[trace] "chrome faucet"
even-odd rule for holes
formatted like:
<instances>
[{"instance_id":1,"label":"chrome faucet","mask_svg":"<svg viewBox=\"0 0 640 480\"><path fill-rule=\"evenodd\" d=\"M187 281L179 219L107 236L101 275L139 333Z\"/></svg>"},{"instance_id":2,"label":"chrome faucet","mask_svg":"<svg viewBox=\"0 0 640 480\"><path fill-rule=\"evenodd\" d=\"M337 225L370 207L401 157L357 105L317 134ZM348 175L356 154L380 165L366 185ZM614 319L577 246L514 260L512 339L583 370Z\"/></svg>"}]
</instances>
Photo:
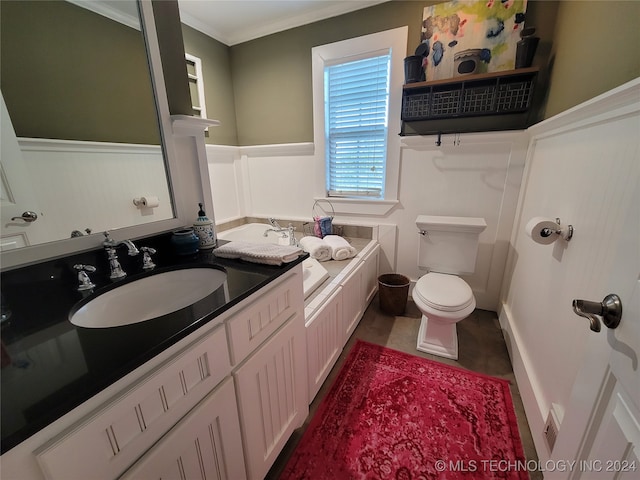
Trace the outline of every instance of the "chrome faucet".
<instances>
[{"instance_id":1,"label":"chrome faucet","mask_svg":"<svg viewBox=\"0 0 640 480\"><path fill-rule=\"evenodd\" d=\"M270 232L281 233L282 238L287 238L288 236L289 241L289 245L294 246L297 244L294 233L295 228L290 222L287 228L281 227L275 219L269 217L269 221L274 228L269 228L264 232L263 236L267 237Z\"/></svg>"},{"instance_id":2,"label":"chrome faucet","mask_svg":"<svg viewBox=\"0 0 640 480\"><path fill-rule=\"evenodd\" d=\"M294 232L295 232L295 227L290 223L289 222L288 229L289 241L289 245L294 246L298 245L297 244L297 243Z\"/></svg>"},{"instance_id":3,"label":"chrome faucet","mask_svg":"<svg viewBox=\"0 0 640 480\"><path fill-rule=\"evenodd\" d=\"M283 230L275 218L268 218L269 223L273 226L275 230L273 231L281 231Z\"/></svg>"},{"instance_id":4,"label":"chrome faucet","mask_svg":"<svg viewBox=\"0 0 640 480\"><path fill-rule=\"evenodd\" d=\"M278 228L267 228L262 236L267 237L269 233L270 232L281 233L281 237L284 238L287 236L286 229Z\"/></svg>"},{"instance_id":5,"label":"chrome faucet","mask_svg":"<svg viewBox=\"0 0 640 480\"><path fill-rule=\"evenodd\" d=\"M109 231L104 231L105 239L103 245L107 253L111 271L110 275L110 279L114 280L123 278L127 275L122 268L117 258L116 248L123 245L127 247L129 256L134 256L139 254L139 251L131 240L116 241L111 238Z\"/></svg>"}]
</instances>

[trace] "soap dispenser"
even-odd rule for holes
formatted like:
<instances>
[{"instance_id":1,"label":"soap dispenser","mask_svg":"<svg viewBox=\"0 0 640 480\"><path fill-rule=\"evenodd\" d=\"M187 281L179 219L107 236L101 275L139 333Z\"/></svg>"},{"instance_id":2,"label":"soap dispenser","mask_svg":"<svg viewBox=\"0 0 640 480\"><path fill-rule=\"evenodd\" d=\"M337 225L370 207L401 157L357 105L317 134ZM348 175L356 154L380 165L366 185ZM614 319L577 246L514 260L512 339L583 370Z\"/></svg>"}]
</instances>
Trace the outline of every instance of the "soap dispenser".
<instances>
[{"instance_id":1,"label":"soap dispenser","mask_svg":"<svg viewBox=\"0 0 640 480\"><path fill-rule=\"evenodd\" d=\"M203 208L203 204L199 203L198 219L193 224L195 232L199 239L199 245L200 249L208 249L216 247L216 238L213 223L207 216Z\"/></svg>"}]
</instances>

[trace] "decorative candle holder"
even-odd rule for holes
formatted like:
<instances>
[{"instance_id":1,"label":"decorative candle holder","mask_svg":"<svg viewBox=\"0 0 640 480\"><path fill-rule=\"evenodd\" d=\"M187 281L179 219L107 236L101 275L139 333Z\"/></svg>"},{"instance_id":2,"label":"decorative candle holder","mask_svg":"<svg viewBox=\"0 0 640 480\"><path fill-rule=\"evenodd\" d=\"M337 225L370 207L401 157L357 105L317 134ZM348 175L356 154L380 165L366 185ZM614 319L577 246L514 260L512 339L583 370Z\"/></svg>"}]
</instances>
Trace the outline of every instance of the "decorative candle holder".
<instances>
[{"instance_id":1,"label":"decorative candle holder","mask_svg":"<svg viewBox=\"0 0 640 480\"><path fill-rule=\"evenodd\" d=\"M174 231L170 240L176 254L181 255L193 255L199 251L199 239L192 229L194 228L185 228Z\"/></svg>"}]
</instances>

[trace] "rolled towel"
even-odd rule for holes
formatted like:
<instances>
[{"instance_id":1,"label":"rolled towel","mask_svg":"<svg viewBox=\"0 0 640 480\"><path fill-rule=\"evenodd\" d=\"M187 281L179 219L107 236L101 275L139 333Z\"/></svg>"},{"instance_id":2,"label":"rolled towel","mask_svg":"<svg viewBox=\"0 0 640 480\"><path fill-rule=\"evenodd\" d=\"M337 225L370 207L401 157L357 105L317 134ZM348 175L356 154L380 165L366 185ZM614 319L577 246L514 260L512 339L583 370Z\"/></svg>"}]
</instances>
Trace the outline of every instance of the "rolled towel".
<instances>
[{"instance_id":1,"label":"rolled towel","mask_svg":"<svg viewBox=\"0 0 640 480\"><path fill-rule=\"evenodd\" d=\"M347 242L347 240L340 236L336 235L326 235L323 239L330 247L332 251L332 258L335 260L343 260L348 259L353 257L357 254L357 250Z\"/></svg>"},{"instance_id":2,"label":"rolled towel","mask_svg":"<svg viewBox=\"0 0 640 480\"><path fill-rule=\"evenodd\" d=\"M309 253L311 257L321 262L331 260L332 258L332 250L330 246L322 239L314 236L305 236L300 239L299 244L305 251Z\"/></svg>"}]
</instances>

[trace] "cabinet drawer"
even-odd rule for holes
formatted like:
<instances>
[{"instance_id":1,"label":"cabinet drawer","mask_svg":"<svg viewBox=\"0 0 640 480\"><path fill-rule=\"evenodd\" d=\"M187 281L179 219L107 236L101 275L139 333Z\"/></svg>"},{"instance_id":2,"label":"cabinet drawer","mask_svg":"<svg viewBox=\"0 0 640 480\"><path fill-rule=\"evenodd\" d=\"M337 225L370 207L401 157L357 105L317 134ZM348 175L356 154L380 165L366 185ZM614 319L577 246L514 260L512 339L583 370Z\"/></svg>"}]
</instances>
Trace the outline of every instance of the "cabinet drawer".
<instances>
[{"instance_id":1,"label":"cabinet drawer","mask_svg":"<svg viewBox=\"0 0 640 480\"><path fill-rule=\"evenodd\" d=\"M131 468L119 480L134 480L173 479L186 478L190 480L206 479L235 480L245 479L246 475L233 380L229 377L196 407L168 433Z\"/></svg>"},{"instance_id":2,"label":"cabinet drawer","mask_svg":"<svg viewBox=\"0 0 640 480\"><path fill-rule=\"evenodd\" d=\"M302 312L303 306L302 275L297 272L267 291L248 306L237 313L228 323L228 330L232 365L236 365L241 362L273 333L298 311Z\"/></svg>"},{"instance_id":3,"label":"cabinet drawer","mask_svg":"<svg viewBox=\"0 0 640 480\"><path fill-rule=\"evenodd\" d=\"M230 373L229 357L224 327L221 325L205 338L191 345L100 409L35 452L37 458L46 478L59 479L116 478L132 464L185 414L201 400Z\"/></svg>"}]
</instances>

